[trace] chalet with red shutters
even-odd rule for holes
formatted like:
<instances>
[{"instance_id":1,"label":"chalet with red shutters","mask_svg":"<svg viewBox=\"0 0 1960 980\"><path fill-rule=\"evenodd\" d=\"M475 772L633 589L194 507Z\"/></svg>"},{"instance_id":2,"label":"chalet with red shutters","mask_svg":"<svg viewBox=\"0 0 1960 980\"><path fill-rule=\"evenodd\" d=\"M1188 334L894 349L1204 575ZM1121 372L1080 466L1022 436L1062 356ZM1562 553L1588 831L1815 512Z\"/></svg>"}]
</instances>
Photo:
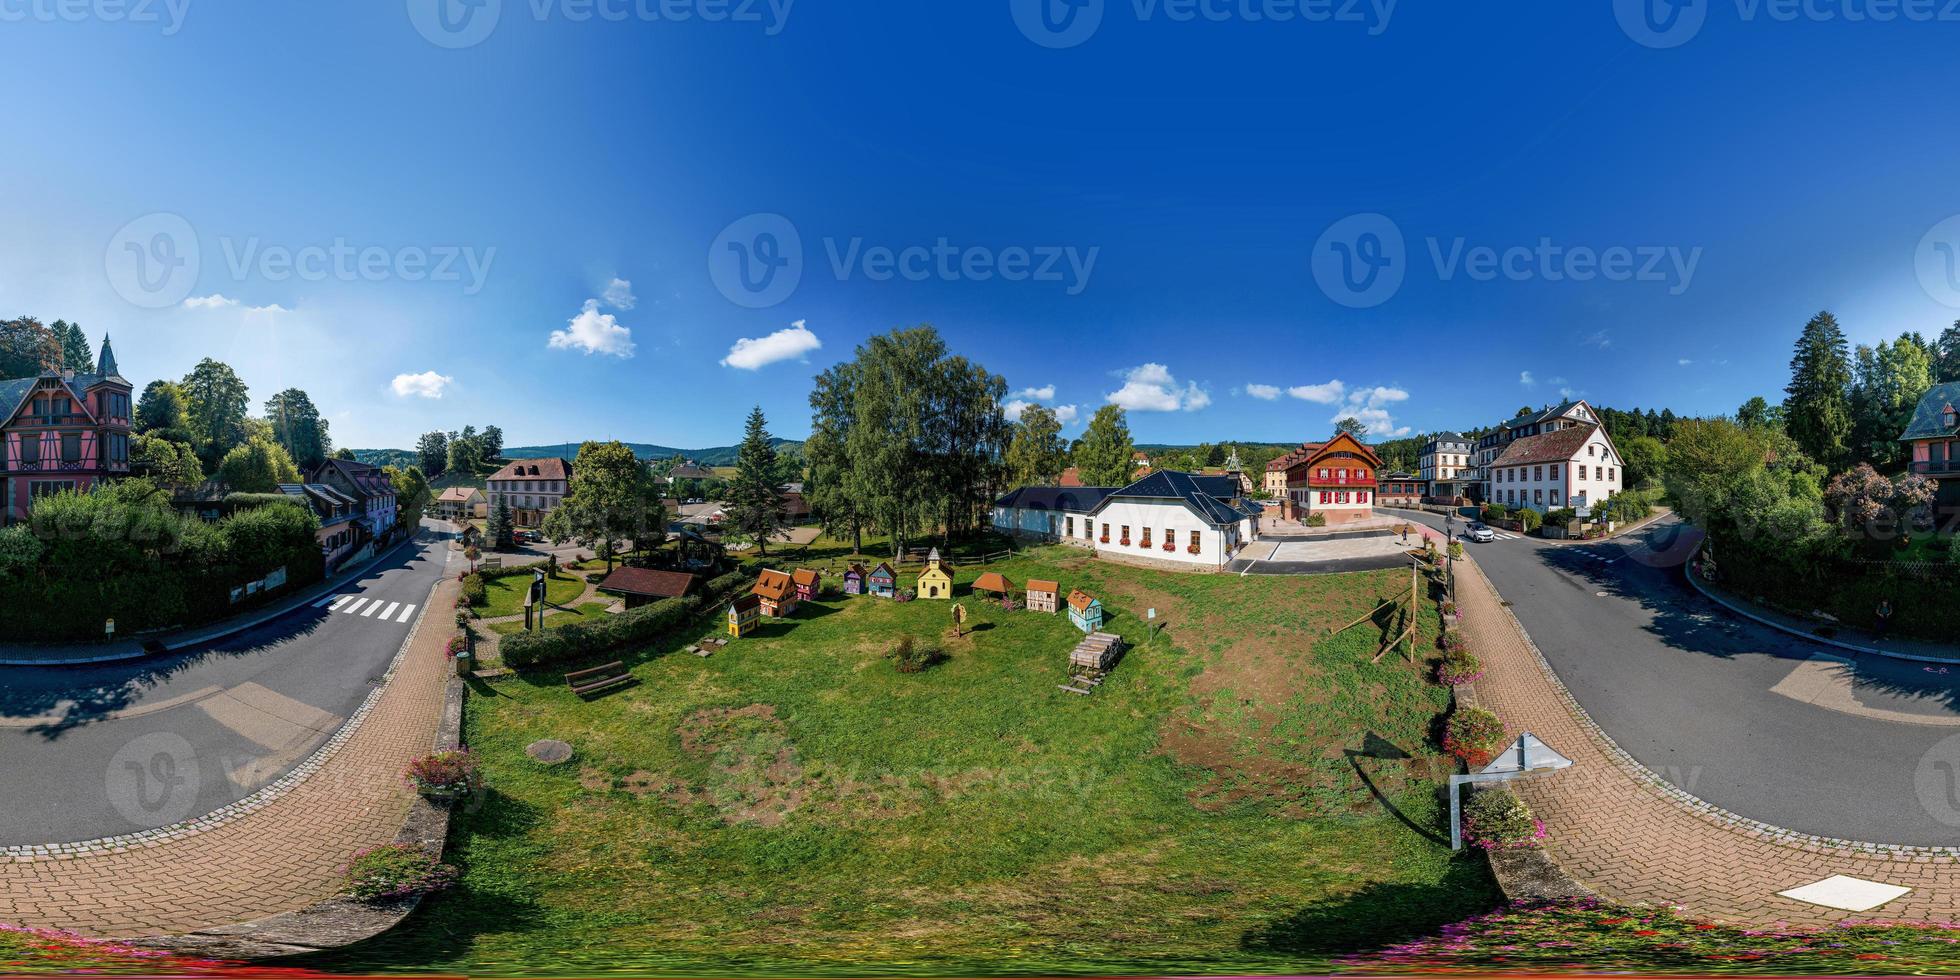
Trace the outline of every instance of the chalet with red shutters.
<instances>
[{"instance_id":1,"label":"chalet with red shutters","mask_svg":"<svg viewBox=\"0 0 1960 980\"><path fill-rule=\"evenodd\" d=\"M1320 514L1329 526L1365 521L1371 517L1378 485L1377 474L1384 462L1374 451L1350 434L1341 432L1311 452L1305 452L1286 469L1287 505L1285 509L1287 518L1304 522Z\"/></svg>"},{"instance_id":2,"label":"chalet with red shutters","mask_svg":"<svg viewBox=\"0 0 1960 980\"><path fill-rule=\"evenodd\" d=\"M48 370L33 378L0 381L0 525L25 519L35 499L67 490L86 490L102 482L129 474L133 386L119 374L109 338L105 335L94 373Z\"/></svg>"}]
</instances>

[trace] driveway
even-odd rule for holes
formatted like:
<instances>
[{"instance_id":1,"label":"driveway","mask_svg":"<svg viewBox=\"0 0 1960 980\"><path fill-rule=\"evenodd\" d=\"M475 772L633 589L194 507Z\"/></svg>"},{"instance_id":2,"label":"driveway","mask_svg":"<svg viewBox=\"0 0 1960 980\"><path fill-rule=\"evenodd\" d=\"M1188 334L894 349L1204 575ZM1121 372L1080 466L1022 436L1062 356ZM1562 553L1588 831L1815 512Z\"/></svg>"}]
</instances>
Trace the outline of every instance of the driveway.
<instances>
[{"instance_id":1,"label":"driveway","mask_svg":"<svg viewBox=\"0 0 1960 980\"><path fill-rule=\"evenodd\" d=\"M0 667L0 801L0 846L74 842L158 828L219 809L285 775L327 741L368 698L420 617L452 554L426 523L422 540L385 558L328 597L220 642L155 658L89 667Z\"/></svg>"},{"instance_id":2,"label":"driveway","mask_svg":"<svg viewBox=\"0 0 1960 980\"><path fill-rule=\"evenodd\" d=\"M1671 516L1625 538L1603 543L1558 543L1525 538L1465 545L1582 707L1625 751L1684 791L1746 817L1800 832L1860 841L1929 846L1960 846L1960 802L1938 793L1937 768L1960 755L1960 743L1940 745L1960 733L1960 672L1846 653L1740 619L1692 590L1683 571L1700 533ZM1400 512L1438 529L1441 517Z\"/></svg>"}]
</instances>

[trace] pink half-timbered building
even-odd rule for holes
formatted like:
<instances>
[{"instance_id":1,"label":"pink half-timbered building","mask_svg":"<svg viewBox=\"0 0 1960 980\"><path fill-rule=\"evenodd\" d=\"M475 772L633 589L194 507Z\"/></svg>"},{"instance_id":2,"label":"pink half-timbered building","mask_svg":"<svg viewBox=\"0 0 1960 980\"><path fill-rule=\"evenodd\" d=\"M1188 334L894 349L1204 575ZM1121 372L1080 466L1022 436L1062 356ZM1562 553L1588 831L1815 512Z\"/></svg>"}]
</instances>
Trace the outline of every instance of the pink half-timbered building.
<instances>
[{"instance_id":1,"label":"pink half-timbered building","mask_svg":"<svg viewBox=\"0 0 1960 980\"><path fill-rule=\"evenodd\" d=\"M88 374L49 370L34 378L0 380L0 510L0 525L25 519L35 498L68 490L85 490L100 482L129 474L132 385L119 375L109 340L105 335L95 372Z\"/></svg>"}]
</instances>

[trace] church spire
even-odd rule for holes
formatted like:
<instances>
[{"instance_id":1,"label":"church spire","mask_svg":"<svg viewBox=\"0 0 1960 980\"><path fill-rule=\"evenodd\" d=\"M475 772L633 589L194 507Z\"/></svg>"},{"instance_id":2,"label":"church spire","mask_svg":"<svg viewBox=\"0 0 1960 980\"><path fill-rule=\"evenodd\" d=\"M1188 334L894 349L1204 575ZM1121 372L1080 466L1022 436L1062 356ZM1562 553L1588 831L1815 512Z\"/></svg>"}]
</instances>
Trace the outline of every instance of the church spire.
<instances>
[{"instance_id":1,"label":"church spire","mask_svg":"<svg viewBox=\"0 0 1960 980\"><path fill-rule=\"evenodd\" d=\"M105 333L100 352L97 367L96 374L103 377L114 376L118 374L117 366L112 350L109 336Z\"/></svg>"}]
</instances>

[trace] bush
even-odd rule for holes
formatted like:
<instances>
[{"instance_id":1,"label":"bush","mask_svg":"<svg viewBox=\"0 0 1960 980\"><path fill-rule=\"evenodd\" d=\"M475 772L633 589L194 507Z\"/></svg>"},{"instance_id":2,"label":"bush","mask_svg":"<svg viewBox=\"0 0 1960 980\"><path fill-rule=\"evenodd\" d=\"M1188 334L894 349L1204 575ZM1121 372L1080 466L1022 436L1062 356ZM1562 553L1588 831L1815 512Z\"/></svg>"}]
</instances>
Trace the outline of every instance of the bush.
<instances>
[{"instance_id":1,"label":"bush","mask_svg":"<svg viewBox=\"0 0 1960 980\"><path fill-rule=\"evenodd\" d=\"M458 876L455 867L439 862L416 846L408 844L389 844L364 849L356 853L347 866L345 878L348 891L362 901L388 901L428 894L448 888L456 882Z\"/></svg>"},{"instance_id":2,"label":"bush","mask_svg":"<svg viewBox=\"0 0 1960 980\"><path fill-rule=\"evenodd\" d=\"M1464 836L1473 845L1488 850L1535 848L1541 846L1546 835L1542 822L1536 819L1526 805L1510 792L1500 789L1478 790L1466 806L1464 812Z\"/></svg>"},{"instance_id":3,"label":"bush","mask_svg":"<svg viewBox=\"0 0 1960 980\"><path fill-rule=\"evenodd\" d=\"M1472 683L1481 678L1485 671L1480 659L1467 650L1450 651L1438 665L1437 676L1439 683L1451 686Z\"/></svg>"},{"instance_id":4,"label":"bush","mask_svg":"<svg viewBox=\"0 0 1960 980\"><path fill-rule=\"evenodd\" d=\"M649 644L684 621L703 604L699 597L669 598L613 616L606 616L533 632L522 632L504 636L499 642L504 664L514 668L525 668L560 663L605 653L629 646Z\"/></svg>"},{"instance_id":5,"label":"bush","mask_svg":"<svg viewBox=\"0 0 1960 980\"><path fill-rule=\"evenodd\" d=\"M892 660L898 672L908 674L918 673L941 661L944 657L938 650L930 648L920 649L915 643L913 637L907 635L901 637L887 658Z\"/></svg>"},{"instance_id":6,"label":"bush","mask_svg":"<svg viewBox=\"0 0 1960 980\"><path fill-rule=\"evenodd\" d=\"M403 776L420 794L437 797L451 797L467 795L481 786L481 777L476 757L465 748L435 753L418 759L411 763Z\"/></svg>"},{"instance_id":7,"label":"bush","mask_svg":"<svg viewBox=\"0 0 1960 980\"><path fill-rule=\"evenodd\" d=\"M1314 513L1309 515L1305 523L1306 527L1325 527L1327 522L1325 514L1321 513Z\"/></svg>"},{"instance_id":8,"label":"bush","mask_svg":"<svg viewBox=\"0 0 1960 980\"><path fill-rule=\"evenodd\" d=\"M1460 631L1453 627L1445 629L1437 641L1440 649L1452 654L1463 653L1467 651L1467 643Z\"/></svg>"},{"instance_id":9,"label":"bush","mask_svg":"<svg viewBox=\"0 0 1960 980\"><path fill-rule=\"evenodd\" d=\"M1495 523L1510 519L1510 511L1505 505L1496 503L1485 504L1481 513L1481 519L1487 523Z\"/></svg>"},{"instance_id":10,"label":"bush","mask_svg":"<svg viewBox=\"0 0 1960 980\"><path fill-rule=\"evenodd\" d=\"M485 582L520 575L531 575L538 568L545 565L545 562L532 562L521 565L478 569L474 574L481 577Z\"/></svg>"},{"instance_id":11,"label":"bush","mask_svg":"<svg viewBox=\"0 0 1960 980\"><path fill-rule=\"evenodd\" d=\"M1495 751L1501 747L1504 731L1501 721L1490 711L1475 707L1461 707L1452 714L1447 723L1444 744L1444 750L1474 770L1490 763Z\"/></svg>"},{"instance_id":12,"label":"bush","mask_svg":"<svg viewBox=\"0 0 1960 980\"><path fill-rule=\"evenodd\" d=\"M472 607L487 605L487 581L482 571L465 575L461 580L461 589L460 602Z\"/></svg>"},{"instance_id":13,"label":"bush","mask_svg":"<svg viewBox=\"0 0 1960 980\"><path fill-rule=\"evenodd\" d=\"M1462 542L1453 540L1448 544L1449 557L1452 559L1462 559L1464 550Z\"/></svg>"},{"instance_id":14,"label":"bush","mask_svg":"<svg viewBox=\"0 0 1960 980\"><path fill-rule=\"evenodd\" d=\"M741 571L736 571L718 577L709 581L703 586L702 593L705 602L712 604L737 594L750 585L756 577Z\"/></svg>"},{"instance_id":15,"label":"bush","mask_svg":"<svg viewBox=\"0 0 1960 980\"><path fill-rule=\"evenodd\" d=\"M1577 520L1576 510L1569 508L1556 508L1548 511L1544 517L1544 523L1549 526L1564 527Z\"/></svg>"},{"instance_id":16,"label":"bush","mask_svg":"<svg viewBox=\"0 0 1960 980\"><path fill-rule=\"evenodd\" d=\"M1542 524L1542 519L1538 512L1529 508L1520 508L1514 515L1519 522L1523 531L1529 533L1536 530Z\"/></svg>"}]
</instances>

